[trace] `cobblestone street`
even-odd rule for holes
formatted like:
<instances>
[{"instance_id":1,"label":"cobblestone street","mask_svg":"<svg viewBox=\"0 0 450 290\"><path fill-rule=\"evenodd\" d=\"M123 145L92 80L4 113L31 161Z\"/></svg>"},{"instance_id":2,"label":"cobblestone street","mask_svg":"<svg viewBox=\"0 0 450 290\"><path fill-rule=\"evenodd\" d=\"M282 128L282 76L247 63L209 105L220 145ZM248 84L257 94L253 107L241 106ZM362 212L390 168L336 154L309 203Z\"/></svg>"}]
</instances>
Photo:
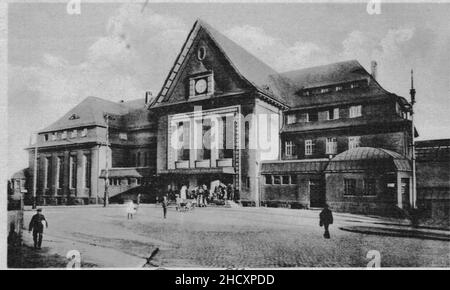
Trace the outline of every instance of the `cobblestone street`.
<instances>
[{"instance_id":1,"label":"cobblestone street","mask_svg":"<svg viewBox=\"0 0 450 290\"><path fill-rule=\"evenodd\" d=\"M374 225L386 222L382 219L346 214L335 214L335 223L331 227L331 240L323 239L323 229L318 226L318 211L296 210L269 208L199 208L189 212L177 212L173 207L169 207L167 220L162 218L162 209L153 205L141 205L137 214L133 220L127 220L124 206L113 205L108 208L96 207L64 207L44 208L43 212L49 223L49 227L44 236L42 251L52 255L57 254L64 257L69 250L75 249L80 251L83 263L105 267L142 267L148 257L157 246L160 250L153 260L153 264L162 267L203 267L207 268L250 267L365 267L369 261L366 257L368 251L377 249L381 254L381 267L413 267L450 266L450 242L360 234L339 230L341 226L352 226ZM25 244L32 245L32 239L28 232L24 232ZM25 216L25 225L27 226L33 211L26 211Z\"/></svg>"}]
</instances>

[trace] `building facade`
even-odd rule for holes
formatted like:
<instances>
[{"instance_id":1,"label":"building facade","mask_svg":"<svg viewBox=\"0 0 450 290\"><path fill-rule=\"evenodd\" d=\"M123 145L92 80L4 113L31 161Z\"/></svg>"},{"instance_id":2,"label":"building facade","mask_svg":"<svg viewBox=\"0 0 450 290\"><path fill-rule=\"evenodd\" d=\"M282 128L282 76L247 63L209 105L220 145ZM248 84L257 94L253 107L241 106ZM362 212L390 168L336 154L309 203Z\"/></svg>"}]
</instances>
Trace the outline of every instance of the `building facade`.
<instances>
[{"instance_id":1,"label":"building facade","mask_svg":"<svg viewBox=\"0 0 450 290\"><path fill-rule=\"evenodd\" d=\"M336 210L359 212L387 213L397 207L403 208L411 205L411 134L410 105L404 98L384 90L376 80L376 63L372 62L372 72L368 72L355 60L283 73L277 72L203 21L199 20L193 26L160 91L156 96L130 102L116 103L92 97L88 98L52 125L39 132L37 143L29 147L30 157L29 170L34 174L34 153L37 146L37 195L40 202L61 203L72 201L87 203L97 202L103 198L106 180L110 198L139 190L154 196L170 191L178 191L184 184L189 190L204 184L211 190L219 184L231 184L236 192L235 199L246 205L255 205L301 207L321 207L326 203Z\"/></svg>"},{"instance_id":2,"label":"building facade","mask_svg":"<svg viewBox=\"0 0 450 290\"><path fill-rule=\"evenodd\" d=\"M134 101L116 103L93 97L88 97L78 105L53 124L42 130L38 133L36 143L29 147L29 168L31 176L37 171L36 186L37 204L85 204L102 202L105 190L105 177L101 172L107 168L131 168L144 169L146 176L138 174L119 176L114 176L110 181L112 198L117 191L114 187L120 187L122 182L129 182L127 189L140 186L142 181L150 179L154 171L154 166L156 137L152 131L154 123L146 108L145 99ZM29 192L33 192L34 181L32 176L28 182ZM32 194L27 194L26 203L32 203Z\"/></svg>"}]
</instances>

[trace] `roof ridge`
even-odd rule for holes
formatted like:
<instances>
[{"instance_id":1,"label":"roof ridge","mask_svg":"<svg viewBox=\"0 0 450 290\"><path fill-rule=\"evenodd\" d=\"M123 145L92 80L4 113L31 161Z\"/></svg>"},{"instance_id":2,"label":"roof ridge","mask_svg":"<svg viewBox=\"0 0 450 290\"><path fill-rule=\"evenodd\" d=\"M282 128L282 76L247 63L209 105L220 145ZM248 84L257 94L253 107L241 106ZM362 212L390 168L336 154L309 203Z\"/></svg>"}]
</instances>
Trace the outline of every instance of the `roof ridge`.
<instances>
[{"instance_id":1,"label":"roof ridge","mask_svg":"<svg viewBox=\"0 0 450 290\"><path fill-rule=\"evenodd\" d=\"M340 64L351 63L356 63L364 69L364 68L361 64L357 59L348 59L350 60L345 60L331 63L319 65L310 66L297 69L290 70L281 72L279 74L281 75L304 70L322 68Z\"/></svg>"}]
</instances>

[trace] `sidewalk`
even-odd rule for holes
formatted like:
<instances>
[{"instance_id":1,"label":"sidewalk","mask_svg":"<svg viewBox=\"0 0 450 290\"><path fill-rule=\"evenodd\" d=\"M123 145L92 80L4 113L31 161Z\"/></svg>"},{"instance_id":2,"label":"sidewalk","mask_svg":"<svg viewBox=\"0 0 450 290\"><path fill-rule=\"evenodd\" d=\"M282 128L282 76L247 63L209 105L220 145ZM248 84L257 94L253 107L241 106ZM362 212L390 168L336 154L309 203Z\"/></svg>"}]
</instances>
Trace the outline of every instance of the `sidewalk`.
<instances>
[{"instance_id":1,"label":"sidewalk","mask_svg":"<svg viewBox=\"0 0 450 290\"><path fill-rule=\"evenodd\" d=\"M414 238L428 240L450 241L450 231L418 228L391 225L387 226L382 226L378 225L376 226L347 226L339 227L340 230L357 233L366 234L379 235L384 236L399 237Z\"/></svg>"}]
</instances>

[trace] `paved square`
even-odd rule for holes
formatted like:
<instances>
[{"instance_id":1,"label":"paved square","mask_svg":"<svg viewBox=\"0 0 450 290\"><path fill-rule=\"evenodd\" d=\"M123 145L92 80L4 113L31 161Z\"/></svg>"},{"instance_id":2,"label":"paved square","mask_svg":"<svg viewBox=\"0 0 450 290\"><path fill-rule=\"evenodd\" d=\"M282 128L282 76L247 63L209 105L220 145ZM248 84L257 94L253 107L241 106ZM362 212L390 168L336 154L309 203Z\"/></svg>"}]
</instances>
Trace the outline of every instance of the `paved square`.
<instances>
[{"instance_id":1,"label":"paved square","mask_svg":"<svg viewBox=\"0 0 450 290\"><path fill-rule=\"evenodd\" d=\"M141 205L137 214L133 220L127 220L125 206L112 205L108 208L96 207L62 207L44 208L43 212L49 223L49 229L44 233L43 252L65 256L69 250L75 249L80 251L84 263L94 264L100 267L140 267L145 264L145 260L157 246L160 250L152 262L161 267L212 267L216 268L247 267L365 267L369 261L366 257L368 250L378 250L381 254L381 267L411 267L450 266L450 242L359 234L339 230L339 226L360 225L374 225L385 220L355 215L335 213L335 223L331 227L331 240L323 239L323 229L318 226L318 211L269 208L198 208L189 212L177 212L173 207L169 207L167 220L162 218L162 208L154 205ZM33 211L27 211L25 215L25 225L29 222ZM31 235L25 232L25 239L28 244L32 244Z\"/></svg>"}]
</instances>

